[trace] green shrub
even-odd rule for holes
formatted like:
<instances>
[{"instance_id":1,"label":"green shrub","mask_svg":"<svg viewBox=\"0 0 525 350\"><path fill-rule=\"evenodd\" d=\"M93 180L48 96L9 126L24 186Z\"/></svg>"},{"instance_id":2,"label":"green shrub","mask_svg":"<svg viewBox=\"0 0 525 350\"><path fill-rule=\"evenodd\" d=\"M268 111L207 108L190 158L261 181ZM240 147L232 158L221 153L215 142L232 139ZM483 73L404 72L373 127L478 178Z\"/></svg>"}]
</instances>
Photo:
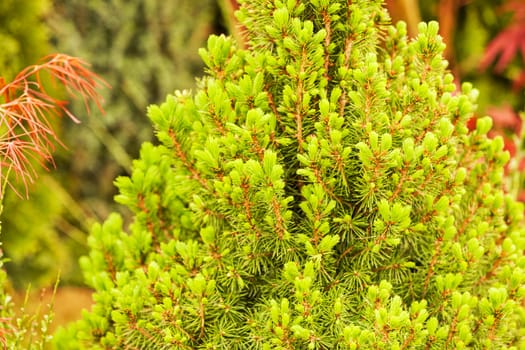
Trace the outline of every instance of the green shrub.
<instances>
[{"instance_id":1,"label":"green shrub","mask_svg":"<svg viewBox=\"0 0 525 350\"><path fill-rule=\"evenodd\" d=\"M487 139L492 120L480 117L473 132L465 125L474 112L477 93L468 83L458 92L441 54L444 46L437 33L438 23L420 24L417 38L408 41L403 22L391 27L380 1L274 1L246 1L238 14L249 35L249 50L240 50L230 38L211 36L201 55L209 70L195 94L179 91L148 111L160 145L144 144L131 176L117 178L118 200L136 214L128 234L123 230L121 217L114 213L104 224L95 226L89 238L90 254L81 260L86 280L95 290L93 310L55 338L58 349L386 349L523 349L525 345L525 275L523 207L503 192L503 165L509 160L501 138Z\"/></svg>"}]
</instances>

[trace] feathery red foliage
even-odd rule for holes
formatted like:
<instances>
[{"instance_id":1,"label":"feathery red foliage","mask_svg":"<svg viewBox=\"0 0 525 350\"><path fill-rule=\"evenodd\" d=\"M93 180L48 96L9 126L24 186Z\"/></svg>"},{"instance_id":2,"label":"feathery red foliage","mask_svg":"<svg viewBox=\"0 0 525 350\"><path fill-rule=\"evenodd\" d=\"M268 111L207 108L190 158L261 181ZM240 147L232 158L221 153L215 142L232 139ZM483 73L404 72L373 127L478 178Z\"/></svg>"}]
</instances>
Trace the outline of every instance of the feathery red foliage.
<instances>
[{"instance_id":1,"label":"feathery red foliage","mask_svg":"<svg viewBox=\"0 0 525 350\"><path fill-rule=\"evenodd\" d=\"M37 171L34 167L35 163L47 169L47 164L53 164L53 153L56 144L62 145L50 121L65 114L75 122L80 122L67 107L67 102L56 98L50 95L42 83L42 73L47 72L54 82L61 84L71 96L83 98L88 115L90 112L89 101L95 102L99 110L103 112L102 103L103 99L97 90L103 86L110 87L107 83L86 67L90 66L81 59L62 54L54 54L44 58L41 63L27 67L16 76L11 82L7 83L0 76L0 199L7 184L16 192L14 182L18 182L23 184L27 194L28 185L33 182L37 175ZM10 180L10 175L14 176L14 181Z\"/></svg>"}]
</instances>

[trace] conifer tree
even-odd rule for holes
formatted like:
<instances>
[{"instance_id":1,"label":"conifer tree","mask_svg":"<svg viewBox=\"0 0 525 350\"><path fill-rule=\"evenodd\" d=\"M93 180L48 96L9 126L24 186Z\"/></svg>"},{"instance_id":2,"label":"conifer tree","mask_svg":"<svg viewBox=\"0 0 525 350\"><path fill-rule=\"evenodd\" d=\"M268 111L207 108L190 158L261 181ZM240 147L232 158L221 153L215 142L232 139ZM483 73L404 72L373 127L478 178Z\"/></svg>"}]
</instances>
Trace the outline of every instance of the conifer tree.
<instances>
[{"instance_id":1,"label":"conifer tree","mask_svg":"<svg viewBox=\"0 0 525 350\"><path fill-rule=\"evenodd\" d=\"M489 139L490 117L480 118L472 132L466 126L475 109L477 91L467 83L458 92L442 55L444 47L435 22L420 25L417 37L409 41L404 22L391 26L381 1L275 0L245 0L237 16L246 29L248 49L239 49L231 38L213 35L200 53L209 70L195 94L185 91L168 96L166 102L148 109L160 145L144 144L131 176L116 179L120 192L116 199L135 213L128 233L122 229L122 220L116 213L94 228L89 239L91 253L80 261L88 283L96 290L94 307L83 319L55 337L58 349L524 349L525 277L523 207L503 192L503 166L508 160L501 138Z\"/></svg>"}]
</instances>

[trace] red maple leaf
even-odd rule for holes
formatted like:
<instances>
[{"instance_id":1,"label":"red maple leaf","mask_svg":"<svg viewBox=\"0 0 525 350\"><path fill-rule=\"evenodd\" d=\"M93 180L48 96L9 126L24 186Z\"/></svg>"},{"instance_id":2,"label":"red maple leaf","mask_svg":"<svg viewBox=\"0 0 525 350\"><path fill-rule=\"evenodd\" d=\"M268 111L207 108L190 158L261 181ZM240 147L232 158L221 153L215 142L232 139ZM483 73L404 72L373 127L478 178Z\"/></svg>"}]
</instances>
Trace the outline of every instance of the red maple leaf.
<instances>
[{"instance_id":1,"label":"red maple leaf","mask_svg":"<svg viewBox=\"0 0 525 350\"><path fill-rule=\"evenodd\" d=\"M506 130L511 131L516 134L519 134L521 129L521 119L517 113L513 109L510 105L505 105L497 107L488 107L487 114L491 116L494 122L495 129Z\"/></svg>"},{"instance_id":2,"label":"red maple leaf","mask_svg":"<svg viewBox=\"0 0 525 350\"><path fill-rule=\"evenodd\" d=\"M502 73L514 58L520 53L525 64L525 3L522 1L511 1L501 8L504 12L512 11L513 15L511 23L494 38L489 44L486 49L480 64L481 69L487 69L492 63L496 62L494 69L496 73ZM517 78L514 83L515 88L522 86L525 82L521 73Z\"/></svg>"},{"instance_id":3,"label":"red maple leaf","mask_svg":"<svg viewBox=\"0 0 525 350\"><path fill-rule=\"evenodd\" d=\"M518 53L519 50L524 58L525 56L525 25L521 24L514 24L501 32L493 39L487 47L483 58L480 65L481 69L485 69L492 63L497 60L495 67L496 72L501 73Z\"/></svg>"},{"instance_id":4,"label":"red maple leaf","mask_svg":"<svg viewBox=\"0 0 525 350\"><path fill-rule=\"evenodd\" d=\"M515 12L513 13L514 19L514 21L519 22L523 22L525 19L525 2L524 4L522 0L511 0L502 6L502 10L508 12Z\"/></svg>"}]
</instances>

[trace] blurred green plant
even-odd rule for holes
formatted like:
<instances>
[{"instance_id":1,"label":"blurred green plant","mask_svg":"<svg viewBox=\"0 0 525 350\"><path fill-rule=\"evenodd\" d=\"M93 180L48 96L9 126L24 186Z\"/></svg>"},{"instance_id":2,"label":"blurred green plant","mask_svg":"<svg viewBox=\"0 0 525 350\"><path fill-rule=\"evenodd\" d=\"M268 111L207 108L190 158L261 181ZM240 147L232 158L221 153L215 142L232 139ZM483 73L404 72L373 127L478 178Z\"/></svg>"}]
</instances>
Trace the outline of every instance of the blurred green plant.
<instances>
[{"instance_id":1,"label":"blurred green plant","mask_svg":"<svg viewBox=\"0 0 525 350\"><path fill-rule=\"evenodd\" d=\"M48 53L49 48L48 39L48 28L42 20L42 16L50 6L49 0L2 0L0 3L0 76L9 79L11 78L24 67L35 62L41 57Z\"/></svg>"},{"instance_id":2,"label":"blurred green plant","mask_svg":"<svg viewBox=\"0 0 525 350\"><path fill-rule=\"evenodd\" d=\"M118 175L129 173L132 159L137 156L140 144L153 137L147 121L143 116L148 105L161 102L165 93L182 88L191 88L195 86L195 76L203 75L203 66L196 52L202 46L210 33L223 30L220 26L221 15L215 0L186 0L174 1L152 0L109 1L56 0L48 22L52 30L52 39L58 51L67 53L84 58L93 64L93 69L107 80L114 88L106 91L104 97L107 103L105 120L94 118L87 123L89 129L81 135L64 132L64 138L70 144L74 162L68 162L70 179L64 185L73 198L79 199L83 208L89 207L98 218L105 218L110 211L115 210L111 200L116 191L111 182ZM84 107L79 103L72 103L73 110Z\"/></svg>"}]
</instances>

